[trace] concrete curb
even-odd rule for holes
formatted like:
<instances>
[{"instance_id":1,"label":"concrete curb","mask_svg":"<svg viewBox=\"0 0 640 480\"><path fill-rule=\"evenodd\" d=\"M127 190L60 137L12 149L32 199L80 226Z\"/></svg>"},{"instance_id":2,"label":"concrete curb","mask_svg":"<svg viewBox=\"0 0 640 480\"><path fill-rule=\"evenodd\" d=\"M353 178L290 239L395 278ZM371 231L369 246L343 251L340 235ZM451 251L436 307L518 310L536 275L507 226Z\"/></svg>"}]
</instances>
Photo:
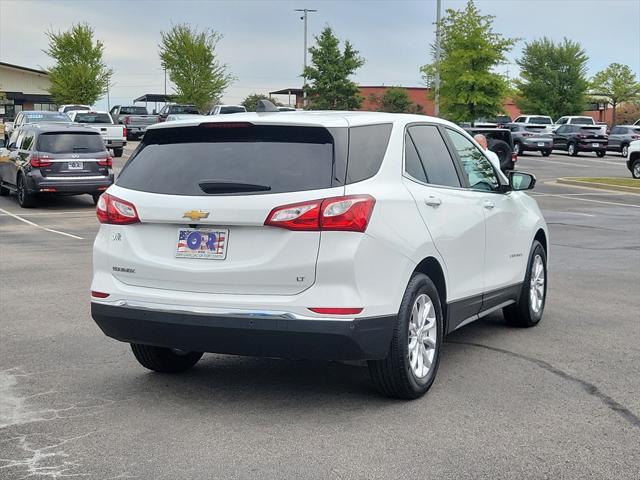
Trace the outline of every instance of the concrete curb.
<instances>
[{"instance_id":1,"label":"concrete curb","mask_svg":"<svg viewBox=\"0 0 640 480\"><path fill-rule=\"evenodd\" d=\"M565 177L566 178L557 178L556 183L576 186L585 187L604 190L619 191L640 194L640 188L624 186L613 185L602 183L583 181Z\"/></svg>"}]
</instances>

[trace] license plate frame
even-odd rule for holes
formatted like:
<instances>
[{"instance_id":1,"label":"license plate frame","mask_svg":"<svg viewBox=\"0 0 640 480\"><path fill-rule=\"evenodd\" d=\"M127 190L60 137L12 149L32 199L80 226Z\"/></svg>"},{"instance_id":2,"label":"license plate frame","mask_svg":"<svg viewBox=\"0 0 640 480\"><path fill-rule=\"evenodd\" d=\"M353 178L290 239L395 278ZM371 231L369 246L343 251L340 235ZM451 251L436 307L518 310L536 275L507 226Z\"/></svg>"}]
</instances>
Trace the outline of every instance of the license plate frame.
<instances>
[{"instance_id":1,"label":"license plate frame","mask_svg":"<svg viewBox=\"0 0 640 480\"><path fill-rule=\"evenodd\" d=\"M67 161L67 166L68 170L81 170L85 167L84 166L82 161L69 161L68 163Z\"/></svg>"},{"instance_id":2,"label":"license plate frame","mask_svg":"<svg viewBox=\"0 0 640 480\"><path fill-rule=\"evenodd\" d=\"M179 228L177 232L177 240L175 254L176 258L208 260L225 260L227 255L229 236L229 230L224 228Z\"/></svg>"},{"instance_id":3,"label":"license plate frame","mask_svg":"<svg viewBox=\"0 0 640 480\"><path fill-rule=\"evenodd\" d=\"M594 142L593 144L592 142L592 147L597 148L601 147L600 146L600 143L598 142Z\"/></svg>"}]
</instances>

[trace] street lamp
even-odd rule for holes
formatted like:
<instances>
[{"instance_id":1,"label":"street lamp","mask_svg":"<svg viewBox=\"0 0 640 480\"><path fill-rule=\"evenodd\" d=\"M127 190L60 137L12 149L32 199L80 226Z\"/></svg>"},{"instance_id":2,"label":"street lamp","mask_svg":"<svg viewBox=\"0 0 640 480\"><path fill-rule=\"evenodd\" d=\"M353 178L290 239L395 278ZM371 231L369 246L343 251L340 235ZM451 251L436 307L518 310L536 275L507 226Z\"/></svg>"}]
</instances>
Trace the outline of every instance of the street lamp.
<instances>
[{"instance_id":1,"label":"street lamp","mask_svg":"<svg viewBox=\"0 0 640 480\"><path fill-rule=\"evenodd\" d=\"M295 11L305 13L299 18L304 21L304 59L303 82L303 107L307 107L307 94L304 88L306 85L306 75L304 72L307 66L307 29L308 13L313 12L317 12L317 10L311 9L295 9Z\"/></svg>"}]
</instances>

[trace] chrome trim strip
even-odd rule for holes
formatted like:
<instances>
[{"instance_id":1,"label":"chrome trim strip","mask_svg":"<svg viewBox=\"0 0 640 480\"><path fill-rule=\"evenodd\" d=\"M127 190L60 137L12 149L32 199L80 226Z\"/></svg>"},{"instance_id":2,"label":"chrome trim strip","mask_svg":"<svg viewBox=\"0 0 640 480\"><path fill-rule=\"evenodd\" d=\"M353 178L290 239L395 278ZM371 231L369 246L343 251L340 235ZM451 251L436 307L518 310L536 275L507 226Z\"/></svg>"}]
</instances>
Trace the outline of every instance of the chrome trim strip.
<instances>
[{"instance_id":1,"label":"chrome trim strip","mask_svg":"<svg viewBox=\"0 0 640 480\"><path fill-rule=\"evenodd\" d=\"M298 314L293 312L243 309L229 309L214 307L209 307L182 305L164 304L132 300L122 300L112 301L98 300L92 297L91 302L111 306L126 307L145 310L172 313L177 313L193 315L205 315L220 316L234 318L241 318L283 320L322 320L345 321L349 322L355 320L353 316L345 317L317 317Z\"/></svg>"},{"instance_id":2,"label":"chrome trim strip","mask_svg":"<svg viewBox=\"0 0 640 480\"><path fill-rule=\"evenodd\" d=\"M78 162L96 162L100 160L104 160L106 159L86 158L71 158L53 159L45 158L46 161L54 163Z\"/></svg>"},{"instance_id":3,"label":"chrome trim strip","mask_svg":"<svg viewBox=\"0 0 640 480\"><path fill-rule=\"evenodd\" d=\"M459 324L453 331L454 331L477 320L494 312L502 308L517 302L514 300L508 300L491 308L481 312L466 319Z\"/></svg>"},{"instance_id":4,"label":"chrome trim strip","mask_svg":"<svg viewBox=\"0 0 640 480\"><path fill-rule=\"evenodd\" d=\"M103 179L107 180L110 178L107 176L71 176L67 177L49 176L44 177L43 175L43 180L90 180Z\"/></svg>"}]
</instances>

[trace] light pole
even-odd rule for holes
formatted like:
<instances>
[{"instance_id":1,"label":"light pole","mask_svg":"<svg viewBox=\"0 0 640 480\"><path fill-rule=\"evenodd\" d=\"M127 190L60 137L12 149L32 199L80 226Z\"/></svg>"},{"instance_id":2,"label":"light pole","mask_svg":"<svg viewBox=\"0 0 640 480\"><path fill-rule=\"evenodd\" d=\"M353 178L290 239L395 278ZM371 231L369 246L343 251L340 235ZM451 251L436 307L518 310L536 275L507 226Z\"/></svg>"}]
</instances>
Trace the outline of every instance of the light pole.
<instances>
[{"instance_id":1,"label":"light pole","mask_svg":"<svg viewBox=\"0 0 640 480\"><path fill-rule=\"evenodd\" d=\"M436 31L436 60L435 85L435 102L434 115L437 116L439 115L439 101L440 79L440 67L441 45L441 37L440 27L441 13L441 0L437 0L437 8Z\"/></svg>"},{"instance_id":2,"label":"light pole","mask_svg":"<svg viewBox=\"0 0 640 480\"><path fill-rule=\"evenodd\" d=\"M304 88L306 85L306 76L304 72L307 66L307 30L308 12L317 12L317 10L312 9L308 9L294 9L298 12L303 12L304 14L300 19L304 21L304 59L303 82L303 107L307 107L307 94Z\"/></svg>"}]
</instances>

